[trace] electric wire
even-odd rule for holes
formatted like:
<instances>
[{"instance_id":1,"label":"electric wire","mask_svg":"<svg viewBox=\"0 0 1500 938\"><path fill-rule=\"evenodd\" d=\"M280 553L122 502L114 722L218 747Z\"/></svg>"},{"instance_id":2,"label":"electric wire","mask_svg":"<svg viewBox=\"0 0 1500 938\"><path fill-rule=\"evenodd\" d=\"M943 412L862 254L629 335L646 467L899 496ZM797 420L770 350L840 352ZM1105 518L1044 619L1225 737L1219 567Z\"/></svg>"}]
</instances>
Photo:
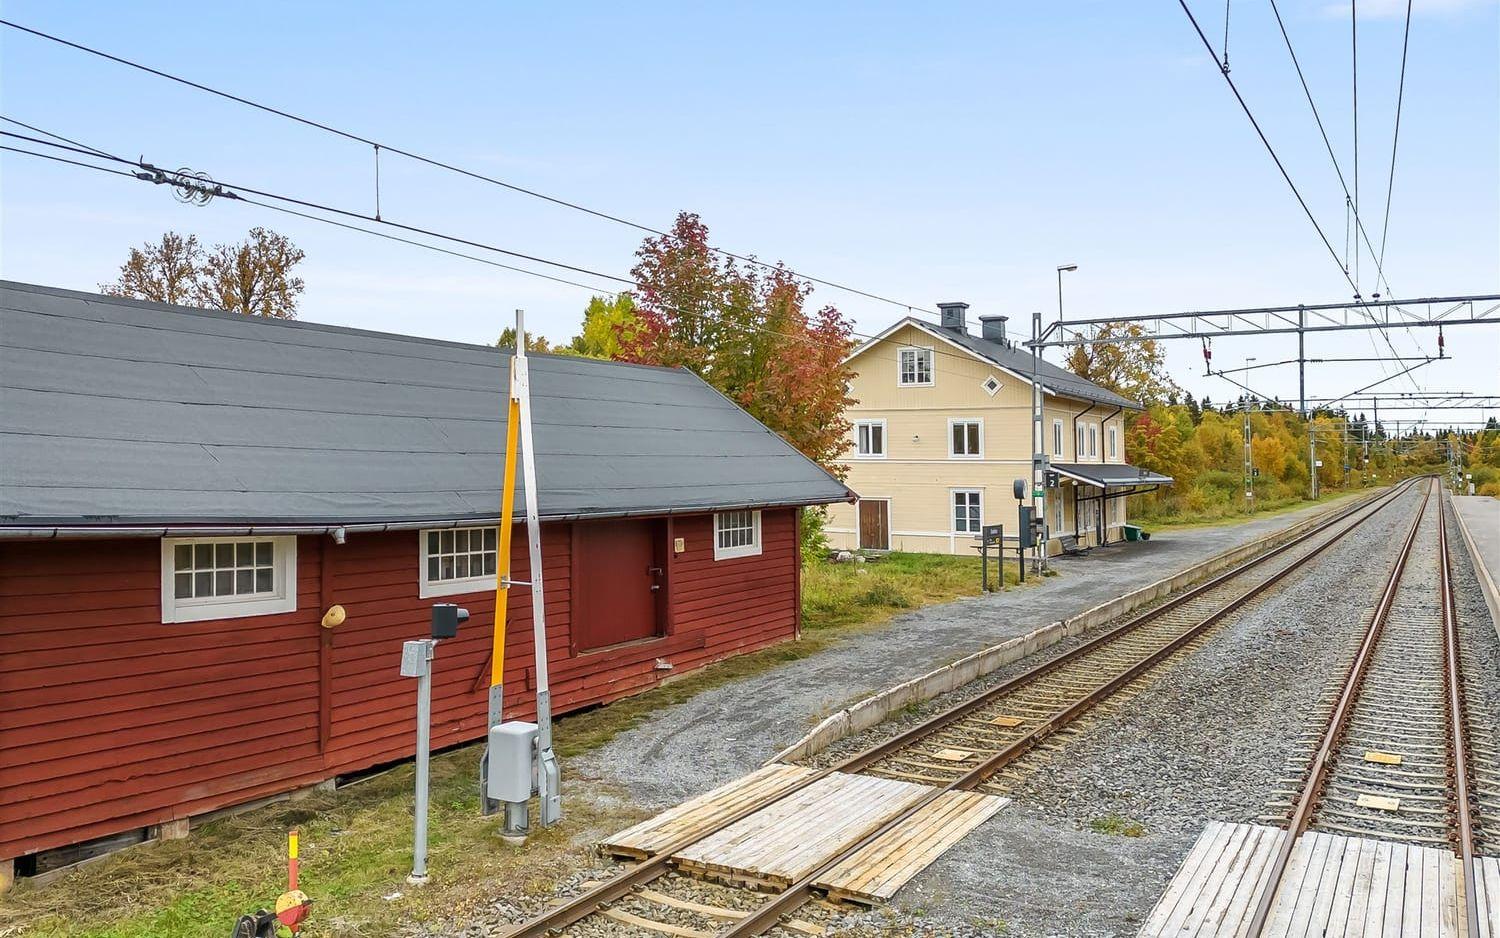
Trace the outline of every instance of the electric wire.
<instances>
[{"instance_id":1,"label":"electric wire","mask_svg":"<svg viewBox=\"0 0 1500 938\"><path fill-rule=\"evenodd\" d=\"M397 147L238 95L39 30L5 19L0 19L0 24L22 32L258 110L359 143L450 172L660 237L669 236L663 230L590 207L412 151ZM932 310L841 283L812 276L793 270L787 271L803 280L930 316L935 315ZM720 248L709 247L711 251L737 261L769 269L778 266L750 255L739 254Z\"/></svg>"},{"instance_id":2,"label":"electric wire","mask_svg":"<svg viewBox=\"0 0 1500 938\"><path fill-rule=\"evenodd\" d=\"M1377 260L1377 270L1382 265L1385 254L1388 231L1401 118L1404 95L1404 88L1412 13L1413 0L1408 0L1406 9L1405 22L1393 137L1380 250Z\"/></svg>"}]
</instances>

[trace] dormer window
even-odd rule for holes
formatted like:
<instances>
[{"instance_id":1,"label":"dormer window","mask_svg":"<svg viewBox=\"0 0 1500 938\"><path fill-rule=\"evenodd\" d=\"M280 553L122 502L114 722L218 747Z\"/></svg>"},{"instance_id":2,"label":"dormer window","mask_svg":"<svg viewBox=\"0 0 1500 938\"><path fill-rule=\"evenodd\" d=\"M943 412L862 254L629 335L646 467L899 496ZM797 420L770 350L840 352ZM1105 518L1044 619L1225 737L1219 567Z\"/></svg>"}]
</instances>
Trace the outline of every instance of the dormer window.
<instances>
[{"instance_id":1,"label":"dormer window","mask_svg":"<svg viewBox=\"0 0 1500 938\"><path fill-rule=\"evenodd\" d=\"M898 386L929 386L933 384L933 358L934 350L930 348L921 348L907 347L898 350Z\"/></svg>"}]
</instances>

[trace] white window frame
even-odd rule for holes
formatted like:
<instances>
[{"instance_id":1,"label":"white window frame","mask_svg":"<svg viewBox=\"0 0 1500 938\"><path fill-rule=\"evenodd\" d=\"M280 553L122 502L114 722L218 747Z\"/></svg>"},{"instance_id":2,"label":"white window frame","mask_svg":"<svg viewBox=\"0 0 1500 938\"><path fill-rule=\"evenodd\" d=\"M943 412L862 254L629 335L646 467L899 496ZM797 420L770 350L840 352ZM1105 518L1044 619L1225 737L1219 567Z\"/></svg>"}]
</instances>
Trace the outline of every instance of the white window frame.
<instances>
[{"instance_id":1,"label":"white window frame","mask_svg":"<svg viewBox=\"0 0 1500 938\"><path fill-rule=\"evenodd\" d=\"M1064 456L1063 447L1063 420L1056 417L1053 421L1053 455L1060 458Z\"/></svg>"},{"instance_id":2,"label":"white window frame","mask_svg":"<svg viewBox=\"0 0 1500 938\"><path fill-rule=\"evenodd\" d=\"M418 530L418 572L419 598L427 598L481 592L492 592L497 588L499 562L498 549L499 532L496 526L473 525ZM497 574L483 574L459 578L430 580L429 575L429 534L456 533L460 531L473 532L495 529L497 544Z\"/></svg>"},{"instance_id":3,"label":"white window frame","mask_svg":"<svg viewBox=\"0 0 1500 938\"><path fill-rule=\"evenodd\" d=\"M1004 386L995 375L991 374L981 382L981 388L991 397L995 396ZM988 386L993 382L994 388L992 389Z\"/></svg>"},{"instance_id":4,"label":"white window frame","mask_svg":"<svg viewBox=\"0 0 1500 938\"><path fill-rule=\"evenodd\" d=\"M948 455L950 459L967 460L982 460L984 456L984 421L980 418L948 418ZM978 425L978 453L960 453L954 451L954 431L957 426ZM966 444L968 435L965 431L965 438Z\"/></svg>"},{"instance_id":5,"label":"white window frame","mask_svg":"<svg viewBox=\"0 0 1500 938\"><path fill-rule=\"evenodd\" d=\"M935 351L933 346L905 346L898 348L896 357L897 371L897 384L901 387L924 387L933 386L935 382ZM928 379L924 381L905 381L905 374L904 361L908 351L914 355L925 352L927 360L927 371ZM913 373L918 374L921 370L914 365Z\"/></svg>"},{"instance_id":6,"label":"white window frame","mask_svg":"<svg viewBox=\"0 0 1500 938\"><path fill-rule=\"evenodd\" d=\"M714 517L713 531L714 561L761 555L763 546L762 533L762 513L759 509L751 511L753 530L753 542L748 545L720 547L720 536L722 522L727 515L743 513L742 511L715 512Z\"/></svg>"},{"instance_id":7,"label":"white window frame","mask_svg":"<svg viewBox=\"0 0 1500 938\"><path fill-rule=\"evenodd\" d=\"M1074 461L1081 462L1085 458L1086 452L1086 425L1082 423L1075 423L1075 448Z\"/></svg>"},{"instance_id":8,"label":"white window frame","mask_svg":"<svg viewBox=\"0 0 1500 938\"><path fill-rule=\"evenodd\" d=\"M1118 460L1118 428L1110 425L1107 429L1107 441L1108 447L1107 454L1107 458L1111 460Z\"/></svg>"},{"instance_id":9,"label":"white window frame","mask_svg":"<svg viewBox=\"0 0 1500 938\"><path fill-rule=\"evenodd\" d=\"M1098 457L1098 423L1091 423L1087 425L1088 429L1088 452L1089 458L1093 459Z\"/></svg>"},{"instance_id":10,"label":"white window frame","mask_svg":"<svg viewBox=\"0 0 1500 938\"><path fill-rule=\"evenodd\" d=\"M954 488L949 490L948 512L951 532L956 536L971 536L976 537L982 534L984 507L984 497L982 489L972 488ZM956 497L961 494L977 496L979 512L979 529L971 531L967 530L961 530L958 526Z\"/></svg>"},{"instance_id":11,"label":"white window frame","mask_svg":"<svg viewBox=\"0 0 1500 938\"><path fill-rule=\"evenodd\" d=\"M853 458L862 459L885 459L888 451L889 434L886 419L863 419L854 421L854 445ZM880 427L881 447L879 452L860 452L860 434L861 428Z\"/></svg>"},{"instance_id":12,"label":"white window frame","mask_svg":"<svg viewBox=\"0 0 1500 938\"><path fill-rule=\"evenodd\" d=\"M297 608L297 571L296 554L297 538L293 536L230 536L226 537L167 537L161 539L161 614L163 623L183 623L294 612ZM273 546L273 593L248 596L211 597L178 599L175 594L175 548L180 545L247 543L270 542Z\"/></svg>"}]
</instances>

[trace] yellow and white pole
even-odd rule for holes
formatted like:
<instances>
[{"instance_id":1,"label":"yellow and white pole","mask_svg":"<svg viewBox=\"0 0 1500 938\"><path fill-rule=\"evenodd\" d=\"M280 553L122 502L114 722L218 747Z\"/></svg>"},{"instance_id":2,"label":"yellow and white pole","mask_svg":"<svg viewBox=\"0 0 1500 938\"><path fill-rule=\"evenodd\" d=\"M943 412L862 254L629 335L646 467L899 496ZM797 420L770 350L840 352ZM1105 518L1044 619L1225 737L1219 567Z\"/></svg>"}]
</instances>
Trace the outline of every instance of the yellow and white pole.
<instances>
[{"instance_id":1,"label":"yellow and white pole","mask_svg":"<svg viewBox=\"0 0 1500 938\"><path fill-rule=\"evenodd\" d=\"M487 727L493 727L503 721L503 690L508 602L510 584L514 497L519 429L519 399L516 392L516 370L513 357L508 366L507 415L501 507L498 525L497 575L488 703ZM483 814L490 815L499 811L499 803L488 796L488 778L491 754L487 745L481 768L480 793Z\"/></svg>"}]
</instances>

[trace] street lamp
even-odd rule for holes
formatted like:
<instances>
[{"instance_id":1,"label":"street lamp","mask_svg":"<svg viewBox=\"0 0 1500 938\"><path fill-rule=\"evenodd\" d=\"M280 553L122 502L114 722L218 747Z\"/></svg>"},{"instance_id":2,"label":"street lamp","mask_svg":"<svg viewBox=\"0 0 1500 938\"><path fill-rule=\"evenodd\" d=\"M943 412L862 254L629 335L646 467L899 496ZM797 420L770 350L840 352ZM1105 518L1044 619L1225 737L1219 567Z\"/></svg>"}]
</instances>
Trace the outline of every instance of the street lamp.
<instances>
[{"instance_id":1,"label":"street lamp","mask_svg":"<svg viewBox=\"0 0 1500 938\"><path fill-rule=\"evenodd\" d=\"M1065 272L1072 272L1077 271L1079 265L1073 264L1057 266L1059 323L1061 323L1063 316L1063 305L1062 274Z\"/></svg>"},{"instance_id":2,"label":"street lamp","mask_svg":"<svg viewBox=\"0 0 1500 938\"><path fill-rule=\"evenodd\" d=\"M1253 511L1254 498L1253 487L1254 474L1252 440L1252 429L1250 419L1250 410L1251 394L1247 392L1242 396L1243 404L1242 408L1243 452L1243 473L1247 511ZM1254 357L1246 357L1243 371L1248 372L1251 363L1258 360Z\"/></svg>"}]
</instances>

